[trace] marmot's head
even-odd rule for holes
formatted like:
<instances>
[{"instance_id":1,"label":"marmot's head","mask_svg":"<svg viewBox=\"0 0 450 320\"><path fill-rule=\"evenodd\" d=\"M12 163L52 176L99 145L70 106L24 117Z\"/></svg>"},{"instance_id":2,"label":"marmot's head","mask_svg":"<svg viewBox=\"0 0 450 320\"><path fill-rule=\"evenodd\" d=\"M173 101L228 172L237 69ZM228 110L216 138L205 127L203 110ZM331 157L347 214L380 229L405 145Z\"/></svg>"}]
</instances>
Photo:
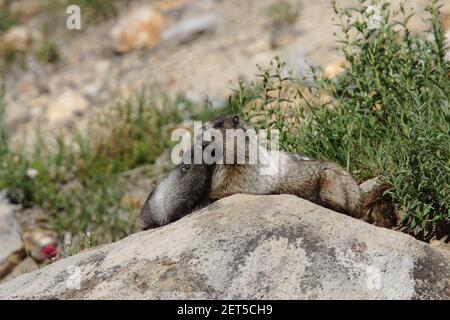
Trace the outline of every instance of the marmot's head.
<instances>
[{"instance_id":1,"label":"marmot's head","mask_svg":"<svg viewBox=\"0 0 450 320\"><path fill-rule=\"evenodd\" d=\"M244 130L244 131L248 129L247 125L242 121L238 115L231 115L229 116L221 116L214 119L209 122L208 123L213 127L211 128L220 129L240 129Z\"/></svg>"},{"instance_id":2,"label":"marmot's head","mask_svg":"<svg viewBox=\"0 0 450 320\"><path fill-rule=\"evenodd\" d=\"M250 137L254 132L248 127L246 123L242 121L238 115L232 115L230 116L221 116L205 123L202 127L203 135L202 137L196 137L196 141L206 150L210 149L212 157L214 157L217 164L222 162L228 164L243 164L248 158L248 154L247 150L249 145ZM228 154L228 157L226 152L234 152Z\"/></svg>"},{"instance_id":3,"label":"marmot's head","mask_svg":"<svg viewBox=\"0 0 450 320\"><path fill-rule=\"evenodd\" d=\"M176 220L190 213L207 198L211 185L210 181L212 173L212 167L205 164L196 164L183 162L174 167L166 178L158 184L149 196L141 211L140 218L143 230L163 225Z\"/></svg>"},{"instance_id":4,"label":"marmot's head","mask_svg":"<svg viewBox=\"0 0 450 320\"><path fill-rule=\"evenodd\" d=\"M232 115L228 116L222 115L203 124L202 129L203 132L206 132L212 129L220 130L224 135L227 129L235 130L237 129L241 129L245 132L248 128L247 124L241 120L238 115ZM204 146L208 144L207 142Z\"/></svg>"}]
</instances>

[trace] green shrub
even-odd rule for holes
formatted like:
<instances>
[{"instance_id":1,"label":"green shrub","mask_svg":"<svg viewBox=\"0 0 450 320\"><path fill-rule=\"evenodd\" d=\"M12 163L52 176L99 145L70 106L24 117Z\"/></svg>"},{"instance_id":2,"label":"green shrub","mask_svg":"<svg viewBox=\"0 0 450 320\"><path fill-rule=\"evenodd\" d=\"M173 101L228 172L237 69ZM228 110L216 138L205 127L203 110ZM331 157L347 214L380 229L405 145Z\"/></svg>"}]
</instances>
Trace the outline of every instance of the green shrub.
<instances>
[{"instance_id":1,"label":"green shrub","mask_svg":"<svg viewBox=\"0 0 450 320\"><path fill-rule=\"evenodd\" d=\"M33 53L36 57L40 63L44 64L57 63L60 59L60 50L56 42L51 35L50 28L48 24L44 24L42 28L43 39L41 40L33 51Z\"/></svg>"},{"instance_id":2,"label":"green shrub","mask_svg":"<svg viewBox=\"0 0 450 320\"><path fill-rule=\"evenodd\" d=\"M286 73L284 64L278 60L272 61L272 68L261 70L260 81L249 86L241 85L232 103L246 118L257 126L275 128L281 131L281 147L286 150L301 152L339 162L361 180L379 175L394 186L389 191L399 208L399 212L404 212L403 226L405 230L420 238L449 236L450 208L450 120L449 97L450 93L449 64L445 59L444 31L439 22L436 1L431 1L429 7L428 32L414 35L408 30L408 22L411 16L402 6L397 10L392 10L387 2L378 1L381 15L379 28L373 29L369 22L373 15L367 13L365 6L368 1L359 0L359 8L340 9L333 3L343 35L340 40L346 60L346 73L332 80L317 77L314 88L299 88Z\"/></svg>"},{"instance_id":3,"label":"green shrub","mask_svg":"<svg viewBox=\"0 0 450 320\"><path fill-rule=\"evenodd\" d=\"M6 8L1 8L0 6L0 37L4 31L5 32L8 29L13 25L17 23L17 21L9 12Z\"/></svg>"},{"instance_id":4,"label":"green shrub","mask_svg":"<svg viewBox=\"0 0 450 320\"><path fill-rule=\"evenodd\" d=\"M76 236L92 232L99 243L105 243L119 239L135 231L137 226L136 219L140 208L138 202L126 201L128 188L133 182L129 173L137 169L141 172L151 174L151 166L157 157L172 146L170 138L173 127L183 120L182 114L186 117L200 120L208 118L215 112L206 106L197 105L180 96L174 101L162 96L158 99L140 95L139 97L117 103L101 111L93 117L88 131L84 133L76 133L71 139L55 138L55 144L48 143L54 139L46 140L38 139L33 152L22 150L13 150L9 146L4 126L0 126L0 189L7 188L10 200L25 207L37 207L45 211L52 229L60 233L69 231ZM0 111L0 123L3 117Z\"/></svg>"}]
</instances>

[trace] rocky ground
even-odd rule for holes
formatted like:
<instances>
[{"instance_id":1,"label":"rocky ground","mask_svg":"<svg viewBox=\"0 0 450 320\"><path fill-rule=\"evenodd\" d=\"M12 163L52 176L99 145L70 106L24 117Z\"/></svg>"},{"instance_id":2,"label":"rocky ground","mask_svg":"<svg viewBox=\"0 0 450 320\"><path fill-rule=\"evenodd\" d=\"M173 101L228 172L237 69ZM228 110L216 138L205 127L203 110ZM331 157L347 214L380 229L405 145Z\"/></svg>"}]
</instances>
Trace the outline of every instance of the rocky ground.
<instances>
[{"instance_id":1,"label":"rocky ground","mask_svg":"<svg viewBox=\"0 0 450 320\"><path fill-rule=\"evenodd\" d=\"M82 30L68 30L65 26L65 12L41 12L31 16L20 25L12 27L3 37L2 41L8 41L26 53L35 43L52 39L57 48L59 58L56 63L43 64L33 55L27 53L22 66L12 66L5 75L5 102L7 106L6 123L12 140L17 142L25 136L30 140L37 125L49 134L83 125L91 113L119 99L132 96L142 91L161 90L172 96L182 93L194 101L203 101L206 97L217 107L231 94L230 88L236 87L238 79L252 79L257 72L256 64L265 65L276 55L282 56L297 77L307 76L308 65L320 66L331 75L337 73L342 60L333 34L337 29L331 20L333 13L328 0L291 0L298 11L293 23L277 23L271 16L269 8L276 1L270 0L150 0L120 2L117 16L98 22L82 18ZM4 226L14 224L14 209L4 197L0 200L0 279L8 280L24 272L36 269L46 260L41 251L45 247L50 248L57 241L56 236L42 229L27 235ZM417 32L422 30L421 18L426 0L406 1L420 14L412 20L412 31ZM287 292L269 291L268 297L307 297L298 291ZM14 2L20 12L30 10L30 1L20 0ZM0 290L0 297L12 297L13 284ZM445 5L442 18L449 29L450 6ZM234 290L213 292L232 298ZM402 293L408 298L420 293L409 289ZM340 6L351 6L355 1L340 0ZM385 292L379 295L360 295L364 297L392 297ZM424 298L437 292L427 287ZM258 255L254 263L266 258ZM414 280L405 278L411 287ZM277 247L284 238L275 241ZM29 296L39 294L31 290ZM56 290L55 294L68 294ZM283 261L288 255L278 257ZM438 295L448 298L448 293ZM349 289L349 297L355 293ZM253 293L248 293L247 297L254 297ZM28 252L27 256L24 249L24 242ZM102 296L102 290L95 293Z\"/></svg>"}]
</instances>

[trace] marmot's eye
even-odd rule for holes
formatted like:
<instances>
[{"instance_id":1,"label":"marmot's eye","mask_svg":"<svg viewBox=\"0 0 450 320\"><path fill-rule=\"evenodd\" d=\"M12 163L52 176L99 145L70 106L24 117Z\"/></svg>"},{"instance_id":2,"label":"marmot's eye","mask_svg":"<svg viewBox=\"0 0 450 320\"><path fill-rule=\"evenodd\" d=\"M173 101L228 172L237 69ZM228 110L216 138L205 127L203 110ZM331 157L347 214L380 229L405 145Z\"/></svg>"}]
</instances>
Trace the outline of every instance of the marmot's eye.
<instances>
[{"instance_id":1,"label":"marmot's eye","mask_svg":"<svg viewBox=\"0 0 450 320\"><path fill-rule=\"evenodd\" d=\"M186 173L186 172L189 168L189 166L187 165L183 165L180 167L180 171L182 174Z\"/></svg>"}]
</instances>

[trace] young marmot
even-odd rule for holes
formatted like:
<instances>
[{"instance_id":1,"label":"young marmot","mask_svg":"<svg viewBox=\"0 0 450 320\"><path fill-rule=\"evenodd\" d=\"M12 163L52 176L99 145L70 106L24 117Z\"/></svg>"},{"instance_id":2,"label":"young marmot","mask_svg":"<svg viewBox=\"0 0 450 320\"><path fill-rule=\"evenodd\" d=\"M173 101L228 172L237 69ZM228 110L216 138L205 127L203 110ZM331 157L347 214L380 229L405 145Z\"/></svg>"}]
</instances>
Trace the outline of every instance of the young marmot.
<instances>
[{"instance_id":1,"label":"young marmot","mask_svg":"<svg viewBox=\"0 0 450 320\"><path fill-rule=\"evenodd\" d=\"M161 226L179 219L204 205L208 203L207 195L208 196L211 184L212 171L213 167L205 164L195 164L191 161L189 164L184 161L180 164L175 166L164 180L155 187L148 197L141 211L140 216L141 228L145 230Z\"/></svg>"},{"instance_id":2,"label":"young marmot","mask_svg":"<svg viewBox=\"0 0 450 320\"><path fill-rule=\"evenodd\" d=\"M336 164L321 160L315 160L303 155L279 151L269 151L252 138L249 128L238 116L222 116L203 125L203 131L212 136L212 142L201 140L202 150L211 150L215 161L211 164L191 165L185 175L178 172L183 167L177 166L161 184L150 195L141 213L141 219L145 229L153 226L162 225L177 219L189 213L196 207L238 193L263 195L268 194L292 194L336 211L386 227L391 227L394 222L393 212L385 212L392 209L385 200L381 201L382 192L372 192L366 196L362 196L359 186L349 173ZM252 163L250 154L257 150L258 158ZM238 158L244 153L243 160Z\"/></svg>"}]
</instances>

